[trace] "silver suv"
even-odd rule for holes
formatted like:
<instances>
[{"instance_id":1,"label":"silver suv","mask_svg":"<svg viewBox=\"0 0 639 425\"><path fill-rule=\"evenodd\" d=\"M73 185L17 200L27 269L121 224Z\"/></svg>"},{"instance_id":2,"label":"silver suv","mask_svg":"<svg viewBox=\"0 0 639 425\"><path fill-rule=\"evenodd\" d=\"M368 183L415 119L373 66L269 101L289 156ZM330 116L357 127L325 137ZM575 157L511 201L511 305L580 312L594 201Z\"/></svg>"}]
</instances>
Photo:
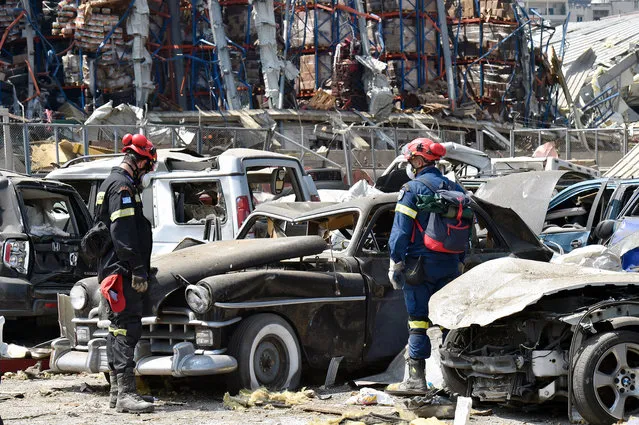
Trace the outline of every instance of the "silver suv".
<instances>
[{"instance_id":1,"label":"silver suv","mask_svg":"<svg viewBox=\"0 0 639 425\"><path fill-rule=\"evenodd\" d=\"M218 156L204 157L186 150L158 150L158 169L150 175L150 179L142 194L145 214L152 224L154 237L153 255L172 251L183 238L203 239L206 218L214 215L219 223L219 234L216 239L233 239L242 223L258 203L276 200L285 195L295 195L295 201L308 201L319 200L316 189L311 177L307 175L298 159L277 153L248 149L230 149ZM92 161L70 163L48 174L46 179L63 181L75 187L86 202L92 214L98 189L113 167L121 163L121 155Z\"/></svg>"}]
</instances>

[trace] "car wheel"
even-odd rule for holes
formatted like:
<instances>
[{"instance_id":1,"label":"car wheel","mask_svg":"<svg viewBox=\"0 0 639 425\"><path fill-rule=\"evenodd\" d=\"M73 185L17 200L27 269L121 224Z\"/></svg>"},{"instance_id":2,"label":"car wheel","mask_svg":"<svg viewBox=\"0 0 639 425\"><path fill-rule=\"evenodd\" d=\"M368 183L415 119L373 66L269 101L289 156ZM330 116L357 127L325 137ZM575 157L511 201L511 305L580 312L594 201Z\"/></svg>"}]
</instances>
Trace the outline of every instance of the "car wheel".
<instances>
[{"instance_id":1,"label":"car wheel","mask_svg":"<svg viewBox=\"0 0 639 425\"><path fill-rule=\"evenodd\" d=\"M639 334L628 331L614 331L596 335L590 339L583 345L582 350L575 362L572 379L573 394L576 408L586 421L592 424L612 424L634 412L639 408Z\"/></svg>"},{"instance_id":2,"label":"car wheel","mask_svg":"<svg viewBox=\"0 0 639 425\"><path fill-rule=\"evenodd\" d=\"M228 386L230 391L236 392L244 388L255 390L260 387L265 387L271 390L294 389L299 385L301 376L301 350L294 330L285 320L275 314L257 314L241 321L231 338L228 349L229 354L237 360L238 364L237 370L228 376Z\"/></svg>"},{"instance_id":3,"label":"car wheel","mask_svg":"<svg viewBox=\"0 0 639 425\"><path fill-rule=\"evenodd\" d=\"M458 369L447 367L440 363L440 366L444 383L444 390L452 394L458 394L464 396L467 394L468 388L468 379ZM451 330L446 337L443 346L446 347L456 347L462 338L462 333L457 330Z\"/></svg>"}]
</instances>

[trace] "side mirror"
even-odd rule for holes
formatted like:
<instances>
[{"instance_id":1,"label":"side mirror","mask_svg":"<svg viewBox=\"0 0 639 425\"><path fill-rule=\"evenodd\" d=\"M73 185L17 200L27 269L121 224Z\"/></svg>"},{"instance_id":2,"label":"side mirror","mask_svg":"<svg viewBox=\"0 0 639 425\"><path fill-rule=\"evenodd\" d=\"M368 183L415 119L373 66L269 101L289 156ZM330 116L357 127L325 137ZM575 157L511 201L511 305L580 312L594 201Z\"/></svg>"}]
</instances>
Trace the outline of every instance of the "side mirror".
<instances>
[{"instance_id":1,"label":"side mirror","mask_svg":"<svg viewBox=\"0 0 639 425\"><path fill-rule=\"evenodd\" d=\"M221 230L221 226L219 217L215 214L211 214L206 217L204 230L203 239L210 242L222 240Z\"/></svg>"},{"instance_id":2,"label":"side mirror","mask_svg":"<svg viewBox=\"0 0 639 425\"><path fill-rule=\"evenodd\" d=\"M271 179L270 183L271 189L271 193L275 195L281 194L284 188L284 183L287 173L285 168L277 167L271 174Z\"/></svg>"},{"instance_id":3,"label":"side mirror","mask_svg":"<svg viewBox=\"0 0 639 425\"><path fill-rule=\"evenodd\" d=\"M601 241L605 241L609 239L614 233L617 221L608 219L610 220L604 220L598 223L593 232L594 236Z\"/></svg>"}]
</instances>

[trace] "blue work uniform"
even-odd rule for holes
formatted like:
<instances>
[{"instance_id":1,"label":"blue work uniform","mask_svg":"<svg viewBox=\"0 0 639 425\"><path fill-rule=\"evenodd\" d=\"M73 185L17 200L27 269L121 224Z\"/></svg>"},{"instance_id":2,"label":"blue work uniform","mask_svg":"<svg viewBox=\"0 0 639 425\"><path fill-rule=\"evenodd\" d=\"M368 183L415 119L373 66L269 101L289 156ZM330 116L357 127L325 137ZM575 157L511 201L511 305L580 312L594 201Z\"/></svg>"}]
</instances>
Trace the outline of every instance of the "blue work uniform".
<instances>
[{"instance_id":1,"label":"blue work uniform","mask_svg":"<svg viewBox=\"0 0 639 425\"><path fill-rule=\"evenodd\" d=\"M416 206L417 195L433 195L432 191L423 183L416 178L426 179L432 186L437 188L442 187L442 182L450 183L435 166L427 166L417 175L415 179L405 184L399 192L392 229L389 242L391 259L396 263L401 261L405 264L421 260L424 272L424 281L420 284L413 285L405 284L403 290L408 316L409 337L408 344L410 357L414 359L425 359L430 357L431 349L430 341L426 333L429 325L428 320L428 304L431 296L459 275L459 264L463 259L463 254L455 254L432 251L424 245L423 238L415 223L417 219L423 229L427 227L429 212L419 212ZM457 191L465 191L459 184L455 184Z\"/></svg>"}]
</instances>

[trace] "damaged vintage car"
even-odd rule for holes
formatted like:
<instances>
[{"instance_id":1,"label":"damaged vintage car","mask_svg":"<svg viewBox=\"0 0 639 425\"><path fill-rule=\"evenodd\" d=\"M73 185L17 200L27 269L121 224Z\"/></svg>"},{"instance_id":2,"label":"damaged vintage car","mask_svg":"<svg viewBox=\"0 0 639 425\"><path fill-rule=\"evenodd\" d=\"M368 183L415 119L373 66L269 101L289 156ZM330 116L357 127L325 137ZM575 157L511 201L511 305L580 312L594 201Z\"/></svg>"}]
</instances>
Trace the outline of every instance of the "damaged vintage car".
<instances>
[{"instance_id":1,"label":"damaged vintage car","mask_svg":"<svg viewBox=\"0 0 639 425\"><path fill-rule=\"evenodd\" d=\"M325 370L332 361L349 370L378 365L383 368L404 346L407 338L406 317L402 292L393 290L387 276L389 236L393 221L397 194L383 194L342 203L271 203L260 205L247 219L236 240L197 245L154 257L151 264L157 268L147 291L143 321L143 337L136 350L137 373L141 375L171 375L177 377L200 375L227 374L231 389L266 387L275 389L294 388L299 384L302 368ZM51 369L64 372L106 372L107 368L105 349L108 321L104 320L97 278L79 280L69 297L61 297L60 309L62 337L52 343ZM466 266L471 267L488 259L512 255L546 261L553 255L511 210L476 199L471 203L477 217L471 252L466 257Z\"/></svg>"},{"instance_id":2,"label":"damaged vintage car","mask_svg":"<svg viewBox=\"0 0 639 425\"><path fill-rule=\"evenodd\" d=\"M638 412L639 406L639 278L637 274L603 270L568 264L554 264L511 258L502 258L482 264L459 277L433 296L430 301L430 318L432 322L450 330L440 350L441 364L445 383L452 392L476 397L484 401L538 403L554 399L568 399L571 419L576 417L572 407L590 424L611 424Z\"/></svg>"}]
</instances>

